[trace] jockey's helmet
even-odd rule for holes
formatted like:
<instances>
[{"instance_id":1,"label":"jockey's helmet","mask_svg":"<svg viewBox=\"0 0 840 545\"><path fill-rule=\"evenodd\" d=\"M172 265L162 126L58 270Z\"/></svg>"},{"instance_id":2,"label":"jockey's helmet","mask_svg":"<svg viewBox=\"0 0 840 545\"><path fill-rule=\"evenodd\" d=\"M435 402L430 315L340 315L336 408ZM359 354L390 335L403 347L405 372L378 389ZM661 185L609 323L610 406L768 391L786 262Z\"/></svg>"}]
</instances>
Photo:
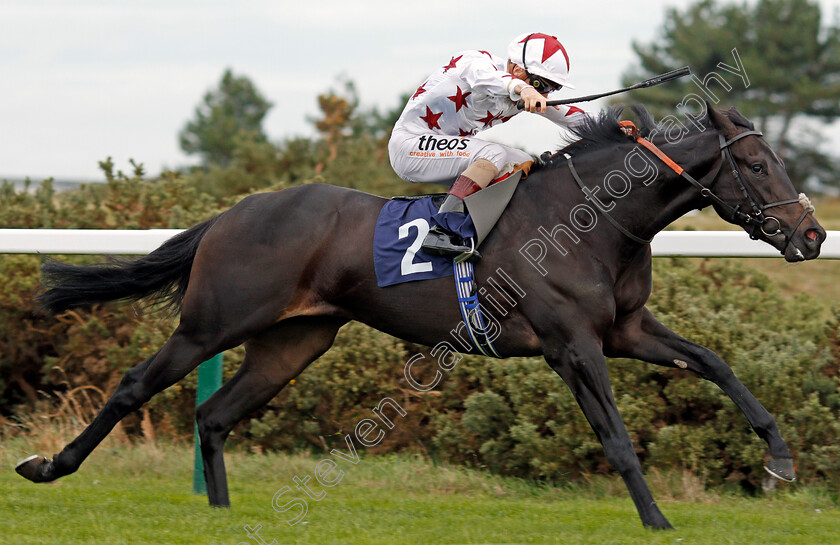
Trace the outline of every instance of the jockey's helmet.
<instances>
[{"instance_id":1,"label":"jockey's helmet","mask_svg":"<svg viewBox=\"0 0 840 545\"><path fill-rule=\"evenodd\" d=\"M534 75L548 80L558 85L574 89L574 85L569 82L569 57L564 47L556 37L541 33L527 33L517 37L508 45L508 57L510 61L522 67L530 76Z\"/></svg>"}]
</instances>

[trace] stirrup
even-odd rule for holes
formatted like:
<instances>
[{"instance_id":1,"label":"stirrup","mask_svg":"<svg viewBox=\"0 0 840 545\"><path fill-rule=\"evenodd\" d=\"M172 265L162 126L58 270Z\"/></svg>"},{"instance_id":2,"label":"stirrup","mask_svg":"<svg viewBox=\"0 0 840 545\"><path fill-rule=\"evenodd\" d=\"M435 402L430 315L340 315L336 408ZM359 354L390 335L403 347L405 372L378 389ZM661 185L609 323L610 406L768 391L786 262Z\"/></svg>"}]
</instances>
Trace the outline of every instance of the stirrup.
<instances>
[{"instance_id":1,"label":"stirrup","mask_svg":"<svg viewBox=\"0 0 840 545\"><path fill-rule=\"evenodd\" d=\"M458 264L464 262L473 262L477 261L481 259L480 253L476 249L474 240L471 236L469 240L470 244L470 248L469 251L462 252L462 253L454 258L454 263Z\"/></svg>"},{"instance_id":2,"label":"stirrup","mask_svg":"<svg viewBox=\"0 0 840 545\"><path fill-rule=\"evenodd\" d=\"M435 226L429 231L420 248L427 253L433 255L437 255L457 258L463 255L480 257L475 249L475 242L470 237L470 246L465 246L466 242L457 235L449 232L439 226Z\"/></svg>"}]
</instances>

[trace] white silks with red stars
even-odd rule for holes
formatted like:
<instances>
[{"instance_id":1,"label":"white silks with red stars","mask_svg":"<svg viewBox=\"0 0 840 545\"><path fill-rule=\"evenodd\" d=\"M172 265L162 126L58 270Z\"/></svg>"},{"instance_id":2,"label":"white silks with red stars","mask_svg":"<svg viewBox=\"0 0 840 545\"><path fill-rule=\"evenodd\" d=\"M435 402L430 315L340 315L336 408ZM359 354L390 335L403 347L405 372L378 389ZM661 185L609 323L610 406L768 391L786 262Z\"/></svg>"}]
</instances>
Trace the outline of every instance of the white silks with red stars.
<instances>
[{"instance_id":1,"label":"white silks with red stars","mask_svg":"<svg viewBox=\"0 0 840 545\"><path fill-rule=\"evenodd\" d=\"M507 121L521 112L512 98L511 87L519 83L506 70L506 60L495 56L486 51L465 51L453 56L414 91L395 127L395 131L404 131L414 134L437 134L455 136L467 136ZM560 125L571 125L579 121L586 114L575 106L560 106L560 110L548 107L545 116ZM531 42L536 42L534 49L537 55L541 55L543 40L532 38L529 42L527 55L531 56ZM560 50L554 54L562 58Z\"/></svg>"}]
</instances>

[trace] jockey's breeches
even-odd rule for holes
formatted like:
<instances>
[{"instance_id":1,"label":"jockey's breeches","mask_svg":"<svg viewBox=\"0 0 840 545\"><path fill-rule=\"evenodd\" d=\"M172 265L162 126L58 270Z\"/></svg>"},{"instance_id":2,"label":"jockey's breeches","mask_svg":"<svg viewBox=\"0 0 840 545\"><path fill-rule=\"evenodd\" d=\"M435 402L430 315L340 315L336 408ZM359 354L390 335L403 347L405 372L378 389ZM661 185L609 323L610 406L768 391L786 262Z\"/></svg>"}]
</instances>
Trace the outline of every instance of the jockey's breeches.
<instances>
[{"instance_id":1,"label":"jockey's breeches","mask_svg":"<svg viewBox=\"0 0 840 545\"><path fill-rule=\"evenodd\" d=\"M435 183L450 184L469 166L478 159L485 159L491 162L499 171L503 171L507 163L520 163L534 159L529 154L519 149L469 136L462 137L441 135L431 133L421 134L413 134L406 131L395 129L389 141L389 152L391 164L397 175L408 182L421 183Z\"/></svg>"}]
</instances>

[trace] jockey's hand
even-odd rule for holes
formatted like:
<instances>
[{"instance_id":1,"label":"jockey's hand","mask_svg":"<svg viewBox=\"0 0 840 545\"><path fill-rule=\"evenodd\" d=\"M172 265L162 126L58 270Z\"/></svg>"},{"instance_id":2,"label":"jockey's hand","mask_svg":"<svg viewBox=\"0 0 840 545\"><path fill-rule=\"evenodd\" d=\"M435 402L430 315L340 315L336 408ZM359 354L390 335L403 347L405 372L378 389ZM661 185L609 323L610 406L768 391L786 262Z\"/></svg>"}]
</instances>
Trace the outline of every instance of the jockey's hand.
<instances>
[{"instance_id":1,"label":"jockey's hand","mask_svg":"<svg viewBox=\"0 0 840 545\"><path fill-rule=\"evenodd\" d=\"M540 113L544 114L546 111L546 106L547 98L538 92L531 86L525 86L520 92L521 99L524 103L523 110L535 113Z\"/></svg>"}]
</instances>

